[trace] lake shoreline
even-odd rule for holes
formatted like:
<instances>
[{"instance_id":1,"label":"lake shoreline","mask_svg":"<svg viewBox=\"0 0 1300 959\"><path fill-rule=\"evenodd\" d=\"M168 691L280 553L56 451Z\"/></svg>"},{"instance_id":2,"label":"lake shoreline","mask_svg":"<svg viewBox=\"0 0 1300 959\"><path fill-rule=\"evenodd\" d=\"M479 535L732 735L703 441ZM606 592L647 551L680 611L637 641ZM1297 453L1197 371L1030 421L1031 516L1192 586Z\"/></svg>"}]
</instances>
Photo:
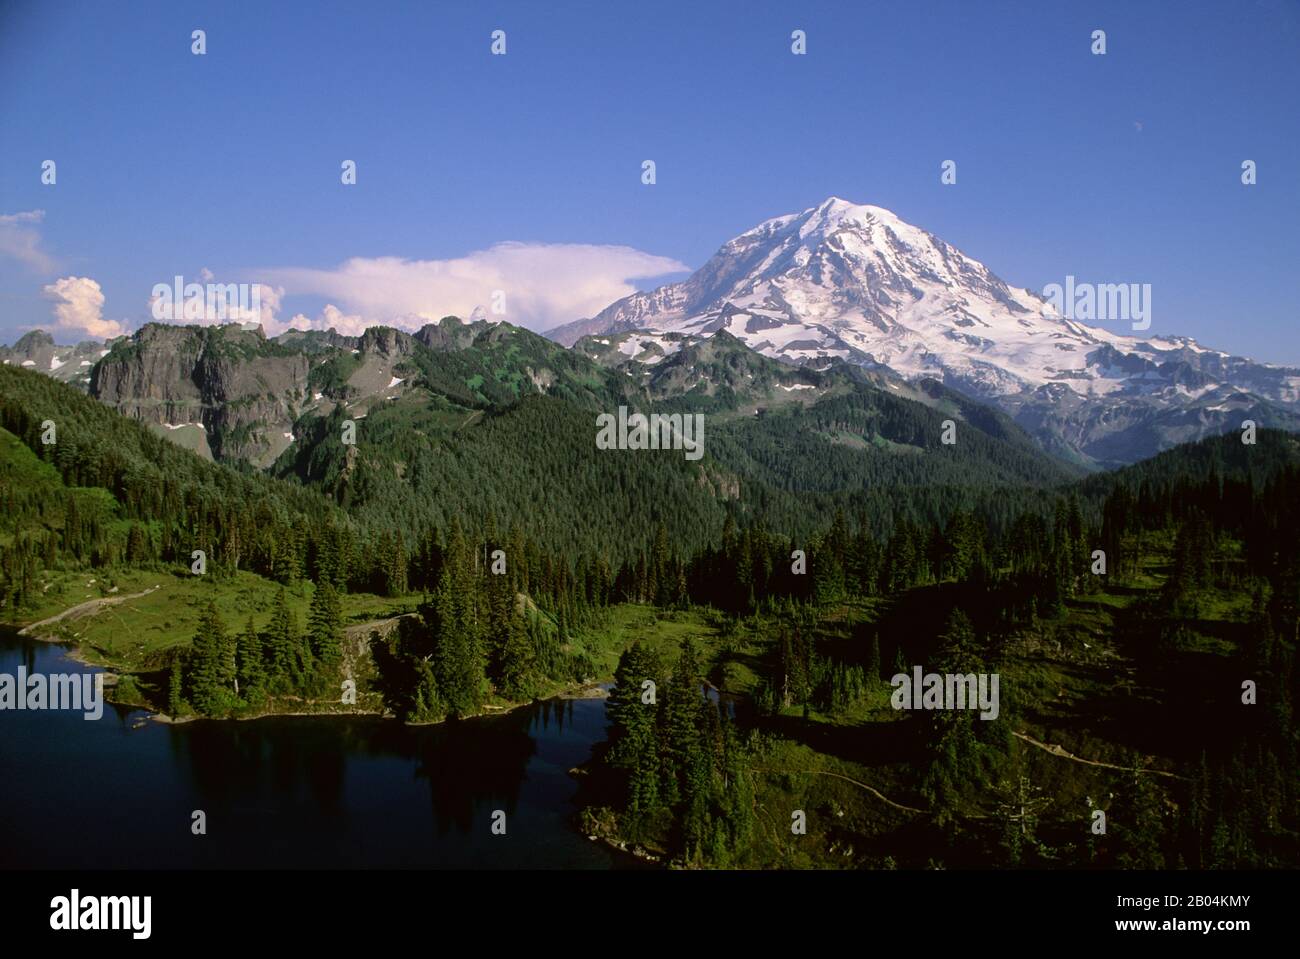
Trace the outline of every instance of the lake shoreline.
<instances>
[{"instance_id":1,"label":"lake shoreline","mask_svg":"<svg viewBox=\"0 0 1300 959\"><path fill-rule=\"evenodd\" d=\"M445 723L454 718L466 720L507 714L536 703L553 699L568 700L606 699L609 693L600 684L613 679L580 683L565 687L550 695L528 701L490 707L469 716L420 721L400 720L392 711L360 710L345 712L330 712L291 710L272 710L250 714L216 717L194 715L174 717L145 703L114 698L111 692L119 686L122 675L137 675L129 673L118 673L113 665L93 662L87 659L78 643L61 637L23 633L23 627L15 627L19 639L61 647L64 656L78 665L103 672L106 703L148 712L148 721L169 725L178 725L201 721L222 722L244 722L285 717L369 718L394 721L409 727L433 726Z\"/></svg>"},{"instance_id":2,"label":"lake shoreline","mask_svg":"<svg viewBox=\"0 0 1300 959\"><path fill-rule=\"evenodd\" d=\"M171 725L201 721L240 722L287 717L318 718L368 718L393 721L412 728L441 725L454 719L471 720L505 715L538 703L554 700L594 700L607 698L607 692L597 684L584 683L547 696L503 706L495 706L468 716L421 721L400 720L390 711L361 710L349 712L270 711L255 714L222 717L190 716L176 718L141 704L114 700L106 696L106 701L148 711L150 720Z\"/></svg>"},{"instance_id":3,"label":"lake shoreline","mask_svg":"<svg viewBox=\"0 0 1300 959\"><path fill-rule=\"evenodd\" d=\"M330 713L352 722L312 722L271 713L252 723L216 722L168 730L166 718L133 702L103 710L102 722L87 722L73 709L5 712L10 749L0 749L0 781L24 782L24 789L0 790L0 814L25 826L6 847L7 861L33 868L310 868L456 869L509 868L605 869L633 867L634 861L615 850L592 844L573 827L575 780L567 771L586 761L607 730L603 704L588 683L588 701L547 699L480 712L503 717L496 722L468 722L421 730L376 714L378 701L358 704L372 713ZM72 662L75 646L23 637L0 626L0 673L15 674L20 665L47 676L101 674ZM192 810L204 810L214 842L190 838ZM508 811L511 841L503 842L490 828L497 808ZM127 675L118 700L140 698ZM103 834L103 842L85 843L87 831Z\"/></svg>"},{"instance_id":4,"label":"lake shoreline","mask_svg":"<svg viewBox=\"0 0 1300 959\"><path fill-rule=\"evenodd\" d=\"M93 662L86 657L79 642L56 635L42 635L28 630L60 622L84 609L90 616L109 603L102 599L76 604L54 616L25 623L12 622L7 625L15 630L17 638L62 647L65 657L80 665L104 673L105 703L149 712L147 720L168 725L178 725L197 721L238 722L285 717L322 717L390 719L412 727L439 725L454 717L422 721L399 720L391 711L359 710L344 712L319 712L288 710L272 710L250 714L215 717L194 715L174 717L145 703L113 698L110 691L119 687L122 675L139 675L135 673L119 672L120 667L114 664ZM599 684L613 682L610 678L567 685L554 693L528 701L487 707L474 715L454 718L469 719L506 714L535 703L553 699L581 700L606 698L609 692ZM112 598L114 603L148 594L159 587L153 586L141 593ZM360 625L373 626L374 622Z\"/></svg>"}]
</instances>

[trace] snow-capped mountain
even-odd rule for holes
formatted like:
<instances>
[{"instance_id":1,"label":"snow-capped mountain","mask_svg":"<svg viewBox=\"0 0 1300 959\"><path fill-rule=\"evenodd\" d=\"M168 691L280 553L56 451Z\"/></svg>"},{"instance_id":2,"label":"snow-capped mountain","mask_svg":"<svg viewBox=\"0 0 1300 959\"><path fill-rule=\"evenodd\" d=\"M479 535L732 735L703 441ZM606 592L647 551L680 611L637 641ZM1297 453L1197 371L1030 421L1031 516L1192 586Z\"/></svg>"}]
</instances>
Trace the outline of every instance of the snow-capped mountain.
<instances>
[{"instance_id":1,"label":"snow-capped mountain","mask_svg":"<svg viewBox=\"0 0 1300 959\"><path fill-rule=\"evenodd\" d=\"M113 342L84 341L76 345L58 345L48 333L37 330L25 334L11 347L0 345L0 363L36 370L62 381L72 383L84 389L89 384L91 367L109 352Z\"/></svg>"},{"instance_id":2,"label":"snow-capped mountain","mask_svg":"<svg viewBox=\"0 0 1300 959\"><path fill-rule=\"evenodd\" d=\"M771 219L727 242L708 262L685 281L628 296L593 317L552 330L548 335L569 346L581 337L635 331L708 335L724 329L758 352L796 364L822 366L837 360L891 371L909 379L930 378L1008 411L1052 450L1098 466L1132 462L1173 444L1240 427L1242 419L1289 428L1300 426L1300 370L1271 366L1207 349L1187 338L1128 336L1066 318L1038 294L1008 285L977 260L885 209L832 197L809 210Z\"/></svg>"}]
</instances>

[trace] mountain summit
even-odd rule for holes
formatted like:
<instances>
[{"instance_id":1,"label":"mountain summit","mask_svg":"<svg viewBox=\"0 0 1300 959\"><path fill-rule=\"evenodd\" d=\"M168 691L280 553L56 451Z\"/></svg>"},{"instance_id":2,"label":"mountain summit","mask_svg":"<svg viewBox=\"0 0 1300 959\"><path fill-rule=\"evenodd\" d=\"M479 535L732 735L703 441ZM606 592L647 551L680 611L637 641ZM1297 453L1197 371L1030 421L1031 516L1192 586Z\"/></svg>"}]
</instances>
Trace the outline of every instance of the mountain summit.
<instances>
[{"instance_id":1,"label":"mountain summit","mask_svg":"<svg viewBox=\"0 0 1300 959\"><path fill-rule=\"evenodd\" d=\"M583 336L635 331L708 335L723 329L757 351L793 364L823 366L835 360L891 371L909 379L933 378L974 398L1002 406L1052 450L1091 465L1108 466L1135 461L1175 444L1240 427L1242 419L1290 429L1300 425L1300 370L1269 366L1201 347L1190 339L1174 337L1138 338L1068 319L1040 295L1005 283L980 262L884 208L831 197L812 208L766 221L727 242L687 280L622 298L594 317L551 330L549 336L569 346Z\"/></svg>"}]
</instances>

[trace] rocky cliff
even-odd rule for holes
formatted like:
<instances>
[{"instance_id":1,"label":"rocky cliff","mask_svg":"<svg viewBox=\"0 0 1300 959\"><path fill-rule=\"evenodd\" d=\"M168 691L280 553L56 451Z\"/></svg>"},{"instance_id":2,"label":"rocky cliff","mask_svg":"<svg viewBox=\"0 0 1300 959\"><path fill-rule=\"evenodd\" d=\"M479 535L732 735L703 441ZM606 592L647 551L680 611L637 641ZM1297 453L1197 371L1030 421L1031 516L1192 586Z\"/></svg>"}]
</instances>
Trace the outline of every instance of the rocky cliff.
<instances>
[{"instance_id":1,"label":"rocky cliff","mask_svg":"<svg viewBox=\"0 0 1300 959\"><path fill-rule=\"evenodd\" d=\"M312 360L301 351L268 341L259 329L248 331L237 325L210 327L149 324L116 345L94 366L90 382L90 394L126 415L172 432L201 427L205 444L215 459L245 459L259 466L269 465L293 440L293 425L303 407L312 400L307 385Z\"/></svg>"}]
</instances>

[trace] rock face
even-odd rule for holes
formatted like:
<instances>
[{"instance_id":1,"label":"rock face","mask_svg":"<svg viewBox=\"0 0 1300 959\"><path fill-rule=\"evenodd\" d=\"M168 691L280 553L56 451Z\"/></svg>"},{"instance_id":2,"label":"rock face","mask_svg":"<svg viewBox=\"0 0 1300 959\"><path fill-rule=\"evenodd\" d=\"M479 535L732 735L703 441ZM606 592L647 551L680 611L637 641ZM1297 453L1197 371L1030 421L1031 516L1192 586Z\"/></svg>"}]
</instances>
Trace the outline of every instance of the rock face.
<instances>
[{"instance_id":1,"label":"rock face","mask_svg":"<svg viewBox=\"0 0 1300 959\"><path fill-rule=\"evenodd\" d=\"M456 317L445 317L436 324L426 324L413 335L416 340L436 352L447 352L461 350L471 347L479 335L486 330L495 329L496 325L484 320L464 324Z\"/></svg>"},{"instance_id":2,"label":"rock face","mask_svg":"<svg viewBox=\"0 0 1300 959\"><path fill-rule=\"evenodd\" d=\"M724 330L754 350L792 364L822 368L836 359L916 381L929 378L1009 413L1047 449L1088 466L1111 466L1136 461L1177 443L1240 428L1243 420L1289 429L1300 428L1300 370L1267 365L1205 348L1186 338L1168 336L1141 338L1068 319L1036 293L1006 284L981 263L885 209L831 197L814 208L769 220L725 243L709 261L685 281L624 297L594 317L549 331L553 340L593 351L597 339L640 333L635 358L642 363L665 363L674 345L667 334L705 337Z\"/></svg>"},{"instance_id":3,"label":"rock face","mask_svg":"<svg viewBox=\"0 0 1300 959\"><path fill-rule=\"evenodd\" d=\"M248 331L236 325L210 327L149 324L127 339L117 343L93 369L89 393L103 402L136 419L174 431L193 424L202 428L207 447L217 459L245 459L259 466L269 465L292 441L292 428L302 406L309 398L308 383L311 361L305 354L267 341L260 330Z\"/></svg>"},{"instance_id":4,"label":"rock face","mask_svg":"<svg viewBox=\"0 0 1300 959\"><path fill-rule=\"evenodd\" d=\"M147 324L134 334L103 344L86 342L76 347L58 347L47 333L28 333L12 347L0 347L0 360L66 379L73 370L80 385L101 402L156 429L163 436L206 457L268 468L298 440L304 418L325 417L337 411L360 420L379 404L395 402L413 390L431 389L420 370L436 355L478 350L504 350L512 355L518 338L531 337L551 353L566 354L551 342L511 326L483 320L468 323L447 316L436 324L427 324L414 334L388 327L374 326L358 336L344 336L333 330L291 330L271 340L260 327ZM440 372L437 387L468 395L474 391L466 383L480 373L473 361L451 362ZM556 376L542 357L536 370L530 366L520 372L539 390L548 390Z\"/></svg>"}]
</instances>

